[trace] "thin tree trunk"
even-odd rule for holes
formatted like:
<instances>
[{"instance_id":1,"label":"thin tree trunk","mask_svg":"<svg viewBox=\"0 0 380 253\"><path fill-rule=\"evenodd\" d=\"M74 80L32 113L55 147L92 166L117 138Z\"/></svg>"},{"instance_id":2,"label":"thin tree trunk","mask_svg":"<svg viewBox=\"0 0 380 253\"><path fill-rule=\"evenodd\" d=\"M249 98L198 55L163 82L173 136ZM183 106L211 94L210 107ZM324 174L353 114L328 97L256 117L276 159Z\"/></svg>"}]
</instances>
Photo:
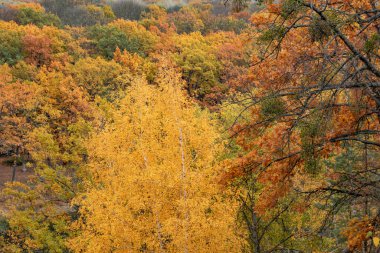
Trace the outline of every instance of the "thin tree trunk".
<instances>
[{"instance_id":1,"label":"thin tree trunk","mask_svg":"<svg viewBox=\"0 0 380 253\"><path fill-rule=\"evenodd\" d=\"M255 253L261 253L260 243L259 239L258 230L258 221L257 216L254 210L254 208L252 205L252 216L253 228L253 232L252 236L253 242L255 249Z\"/></svg>"},{"instance_id":2,"label":"thin tree trunk","mask_svg":"<svg viewBox=\"0 0 380 253\"><path fill-rule=\"evenodd\" d=\"M24 173L28 171L27 170L25 159L23 157L22 162L22 170Z\"/></svg>"},{"instance_id":3,"label":"thin tree trunk","mask_svg":"<svg viewBox=\"0 0 380 253\"><path fill-rule=\"evenodd\" d=\"M186 176L186 172L185 157L183 141L183 134L182 129L183 128L179 127L179 141L181 157L181 165L182 169L181 176L183 184L183 197L185 204L185 235L184 233L185 238L184 251L186 253L188 253L187 240L188 242L188 230L189 214L187 208L187 194L185 182Z\"/></svg>"},{"instance_id":4,"label":"thin tree trunk","mask_svg":"<svg viewBox=\"0 0 380 253\"><path fill-rule=\"evenodd\" d=\"M12 177L11 181L14 182L16 178L16 173L17 165L17 161L15 160L12 166Z\"/></svg>"},{"instance_id":5,"label":"thin tree trunk","mask_svg":"<svg viewBox=\"0 0 380 253\"><path fill-rule=\"evenodd\" d=\"M259 223L255 210L255 201L254 197L250 194L248 192L248 196L250 207L245 203L247 210L251 212L251 219L252 219L249 225L250 227L250 239L253 246L252 248L254 253L261 253L260 241L259 234Z\"/></svg>"},{"instance_id":6,"label":"thin tree trunk","mask_svg":"<svg viewBox=\"0 0 380 253\"><path fill-rule=\"evenodd\" d=\"M13 163L12 170L12 180L10 181L14 182L16 178L17 162L17 161L19 157L19 146L17 146L16 151L16 157Z\"/></svg>"},{"instance_id":7,"label":"thin tree trunk","mask_svg":"<svg viewBox=\"0 0 380 253\"><path fill-rule=\"evenodd\" d=\"M158 237L160 248L159 252L163 252L164 250L164 243L163 243L161 230L162 228L161 224L159 220L159 217L156 213L156 222Z\"/></svg>"}]
</instances>

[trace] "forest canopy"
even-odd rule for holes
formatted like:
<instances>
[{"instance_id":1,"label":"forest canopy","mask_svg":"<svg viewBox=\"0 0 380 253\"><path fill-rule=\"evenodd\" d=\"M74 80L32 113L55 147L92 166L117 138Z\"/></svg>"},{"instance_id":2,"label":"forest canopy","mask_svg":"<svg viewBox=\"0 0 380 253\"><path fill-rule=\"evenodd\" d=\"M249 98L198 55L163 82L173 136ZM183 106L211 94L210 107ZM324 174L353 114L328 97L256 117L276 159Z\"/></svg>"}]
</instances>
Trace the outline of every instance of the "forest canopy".
<instances>
[{"instance_id":1,"label":"forest canopy","mask_svg":"<svg viewBox=\"0 0 380 253\"><path fill-rule=\"evenodd\" d=\"M18 253L119 252L215 252L290 253L317 252L380 253L380 1L372 0L178 1L98 0L30 0L26 1L1 1L0 6L0 252Z\"/></svg>"}]
</instances>

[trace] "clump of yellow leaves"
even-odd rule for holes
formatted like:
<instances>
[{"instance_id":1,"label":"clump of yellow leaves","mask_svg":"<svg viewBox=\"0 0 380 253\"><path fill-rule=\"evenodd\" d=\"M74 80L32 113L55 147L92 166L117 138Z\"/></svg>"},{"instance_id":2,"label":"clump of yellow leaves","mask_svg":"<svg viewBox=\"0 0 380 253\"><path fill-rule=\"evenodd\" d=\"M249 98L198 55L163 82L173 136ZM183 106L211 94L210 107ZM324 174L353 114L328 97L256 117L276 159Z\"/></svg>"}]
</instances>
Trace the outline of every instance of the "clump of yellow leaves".
<instances>
[{"instance_id":1,"label":"clump of yellow leaves","mask_svg":"<svg viewBox=\"0 0 380 253\"><path fill-rule=\"evenodd\" d=\"M69 245L74 252L236 252L239 250L239 240L234 233L234 205L225 200L219 192L215 180L215 158L222 147L216 143L218 135L210 121L210 115L196 107L187 99L181 89L182 83L179 76L171 68L161 67L158 72L155 85L150 85L143 79L138 80L131 86L116 115L114 123L110 125L102 132L93 137L89 145L90 162L86 168L90 175L86 183L86 192L76 198L75 203L79 205L81 217L74 227L81 232L71 240Z\"/></svg>"}]
</instances>

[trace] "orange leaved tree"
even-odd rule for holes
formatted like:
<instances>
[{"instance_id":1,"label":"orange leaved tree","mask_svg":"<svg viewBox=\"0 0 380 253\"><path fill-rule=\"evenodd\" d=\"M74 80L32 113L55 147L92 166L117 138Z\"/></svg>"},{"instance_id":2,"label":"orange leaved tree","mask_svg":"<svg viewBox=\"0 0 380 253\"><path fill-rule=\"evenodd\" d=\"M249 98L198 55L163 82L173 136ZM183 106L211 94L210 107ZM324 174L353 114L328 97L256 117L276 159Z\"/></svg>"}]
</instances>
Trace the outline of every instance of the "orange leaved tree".
<instances>
[{"instance_id":1,"label":"orange leaved tree","mask_svg":"<svg viewBox=\"0 0 380 253\"><path fill-rule=\"evenodd\" d=\"M230 168L223 179L227 182L253 174L260 187L256 191L254 214L263 215L295 195L294 208L304 210L317 206L323 215L324 221L314 233L329 239L333 229L340 231L348 238L349 250L362 249L366 252L373 252L380 225L379 192L380 186L379 165L380 131L379 127L380 105L380 66L379 53L380 11L377 1L368 0L356 1L283 0L267 4L264 10L253 15L252 22L258 31L256 36L257 50L252 59L251 76L252 88L244 102L244 111L251 113L249 123L236 124L233 129L233 135L245 150ZM270 250L277 250L291 247L284 240ZM289 240L300 235L298 230L288 230ZM349 222L350 218L355 218L356 222ZM345 247L338 243L338 248Z\"/></svg>"}]
</instances>

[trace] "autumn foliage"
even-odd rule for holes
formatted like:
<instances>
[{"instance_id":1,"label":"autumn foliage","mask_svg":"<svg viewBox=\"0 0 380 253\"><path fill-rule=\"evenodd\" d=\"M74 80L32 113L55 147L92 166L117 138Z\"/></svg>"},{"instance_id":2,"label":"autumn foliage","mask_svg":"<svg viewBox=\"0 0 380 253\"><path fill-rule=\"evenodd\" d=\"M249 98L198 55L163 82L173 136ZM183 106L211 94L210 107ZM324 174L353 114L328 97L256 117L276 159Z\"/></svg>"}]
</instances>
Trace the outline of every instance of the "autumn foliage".
<instances>
[{"instance_id":1,"label":"autumn foliage","mask_svg":"<svg viewBox=\"0 0 380 253\"><path fill-rule=\"evenodd\" d=\"M167 2L148 5L130 0L106 1L43 0L39 1L9 1L0 5L0 138L1 172L8 176L0 186L0 252L250 252L259 253L282 252L351 252L374 253L379 251L380 229L379 122L380 108L379 3L375 0L340 1L304 0L256 1L232 0L224 3L192 1L185 5Z\"/></svg>"}]
</instances>

